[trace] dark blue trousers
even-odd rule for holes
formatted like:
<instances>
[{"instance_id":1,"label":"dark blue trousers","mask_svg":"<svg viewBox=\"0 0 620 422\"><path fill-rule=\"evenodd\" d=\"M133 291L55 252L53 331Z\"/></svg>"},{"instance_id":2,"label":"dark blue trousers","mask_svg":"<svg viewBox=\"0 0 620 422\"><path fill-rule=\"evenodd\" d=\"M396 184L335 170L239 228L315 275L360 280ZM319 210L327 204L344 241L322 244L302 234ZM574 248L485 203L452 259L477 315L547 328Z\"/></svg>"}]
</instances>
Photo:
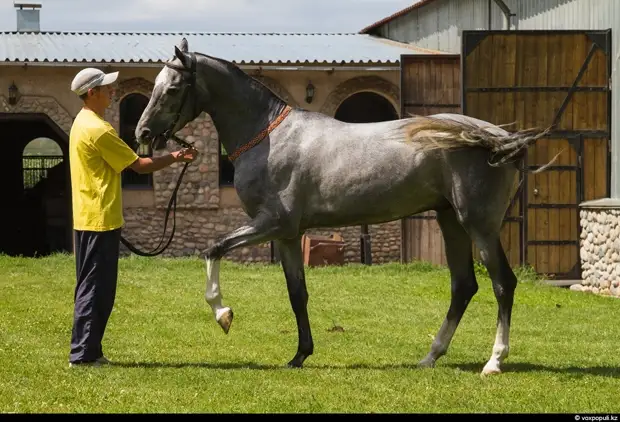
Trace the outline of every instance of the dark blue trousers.
<instances>
[{"instance_id":1,"label":"dark blue trousers","mask_svg":"<svg viewBox=\"0 0 620 422\"><path fill-rule=\"evenodd\" d=\"M73 363L91 362L103 356L102 341L108 320L113 308L116 292L121 229L101 232L85 231L74 231L76 270L76 286L74 296L74 312L69 361Z\"/></svg>"}]
</instances>

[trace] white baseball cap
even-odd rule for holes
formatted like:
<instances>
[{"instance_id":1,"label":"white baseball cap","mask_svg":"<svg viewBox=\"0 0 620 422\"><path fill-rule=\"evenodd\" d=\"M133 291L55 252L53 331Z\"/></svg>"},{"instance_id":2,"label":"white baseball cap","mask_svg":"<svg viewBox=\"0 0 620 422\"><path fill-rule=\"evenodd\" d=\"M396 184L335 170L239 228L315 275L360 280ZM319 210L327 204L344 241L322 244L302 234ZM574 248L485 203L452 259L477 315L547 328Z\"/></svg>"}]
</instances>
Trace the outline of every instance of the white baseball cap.
<instances>
[{"instance_id":1,"label":"white baseball cap","mask_svg":"<svg viewBox=\"0 0 620 422\"><path fill-rule=\"evenodd\" d=\"M119 71L106 74L101 70L94 68L85 68L78 73L74 78L71 84L71 90L79 96L85 94L88 90L97 86L109 85L115 82L118 76Z\"/></svg>"}]
</instances>

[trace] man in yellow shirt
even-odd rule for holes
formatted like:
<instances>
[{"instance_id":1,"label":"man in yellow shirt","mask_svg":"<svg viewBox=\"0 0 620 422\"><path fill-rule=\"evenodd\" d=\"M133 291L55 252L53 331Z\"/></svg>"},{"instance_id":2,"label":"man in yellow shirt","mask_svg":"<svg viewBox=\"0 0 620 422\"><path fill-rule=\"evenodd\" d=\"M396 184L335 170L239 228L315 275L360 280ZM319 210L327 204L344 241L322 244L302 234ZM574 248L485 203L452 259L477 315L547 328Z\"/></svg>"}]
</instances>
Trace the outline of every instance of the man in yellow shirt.
<instances>
[{"instance_id":1,"label":"man in yellow shirt","mask_svg":"<svg viewBox=\"0 0 620 422\"><path fill-rule=\"evenodd\" d=\"M87 68L80 71L72 81L71 90L83 100L83 106L73 122L70 134L69 155L72 197L74 240L74 250L76 262L76 286L74 294L74 312L69 359L70 366L85 364L98 365L109 362L104 356L101 343L114 302L116 292L121 229L124 224L122 203L121 172L128 167L141 174L158 171L176 162L193 162L198 155L195 149L184 149L159 157L141 158L120 138L114 128L104 120L104 114L111 101L112 90L111 85L117 80L118 72L107 74L95 68Z\"/></svg>"}]
</instances>

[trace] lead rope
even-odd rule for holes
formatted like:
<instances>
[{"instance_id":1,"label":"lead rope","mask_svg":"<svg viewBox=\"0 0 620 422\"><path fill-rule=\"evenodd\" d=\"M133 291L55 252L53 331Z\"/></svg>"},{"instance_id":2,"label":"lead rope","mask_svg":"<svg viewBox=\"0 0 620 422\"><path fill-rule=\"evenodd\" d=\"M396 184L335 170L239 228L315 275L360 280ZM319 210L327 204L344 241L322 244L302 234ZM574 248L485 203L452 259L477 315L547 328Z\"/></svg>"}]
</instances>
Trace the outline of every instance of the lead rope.
<instances>
[{"instance_id":1,"label":"lead rope","mask_svg":"<svg viewBox=\"0 0 620 422\"><path fill-rule=\"evenodd\" d=\"M186 162L180 174L168 204L164 220L164 226L161 239L158 245L150 252L144 252L139 250L121 235L121 242L132 252L140 256L151 257L159 255L167 249L171 242L174 236L176 228L176 216L177 194L180 185L185 172L190 162ZM161 245L164 240L167 227L167 223L172 209L173 215L172 231L168 240L163 247Z\"/></svg>"},{"instance_id":2,"label":"lead rope","mask_svg":"<svg viewBox=\"0 0 620 422\"><path fill-rule=\"evenodd\" d=\"M173 239L176 229L176 216L177 194L182 180L187 168L190 163L186 162L184 165L168 203L164 220L164 226L161 238L158 245L151 252L145 252L141 251L134 246L126 239L121 234L121 242L132 252L140 256L151 257L159 255L167 249ZM165 245L161 246L164 240L171 209L173 214L173 218L172 231L168 240ZM167 139L172 139L182 146L188 148L192 148L193 145L181 139L174 135L170 135Z\"/></svg>"}]
</instances>

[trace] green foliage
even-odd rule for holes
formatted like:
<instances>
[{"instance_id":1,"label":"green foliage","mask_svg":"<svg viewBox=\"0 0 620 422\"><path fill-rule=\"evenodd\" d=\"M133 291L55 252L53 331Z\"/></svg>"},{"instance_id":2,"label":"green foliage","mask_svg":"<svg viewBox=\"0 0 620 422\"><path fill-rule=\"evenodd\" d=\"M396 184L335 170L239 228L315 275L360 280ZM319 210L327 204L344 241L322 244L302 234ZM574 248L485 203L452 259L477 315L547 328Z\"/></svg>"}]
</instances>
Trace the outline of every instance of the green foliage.
<instances>
[{"instance_id":1,"label":"green foliage","mask_svg":"<svg viewBox=\"0 0 620 422\"><path fill-rule=\"evenodd\" d=\"M36 138L28 143L24 149L23 156L62 156L62 151L60 147L54 140L47 138Z\"/></svg>"},{"instance_id":2,"label":"green foliage","mask_svg":"<svg viewBox=\"0 0 620 422\"><path fill-rule=\"evenodd\" d=\"M545 278L536 273L536 272L531 266L527 265L513 269L514 272L519 282L540 282ZM482 278L489 279L488 271L486 267L482 262L478 260L474 260L474 270L477 278Z\"/></svg>"},{"instance_id":3,"label":"green foliage","mask_svg":"<svg viewBox=\"0 0 620 422\"><path fill-rule=\"evenodd\" d=\"M487 268L484 265L481 261L475 260L474 261L474 271L476 275L476 277L483 277L487 278L489 277Z\"/></svg>"}]
</instances>

